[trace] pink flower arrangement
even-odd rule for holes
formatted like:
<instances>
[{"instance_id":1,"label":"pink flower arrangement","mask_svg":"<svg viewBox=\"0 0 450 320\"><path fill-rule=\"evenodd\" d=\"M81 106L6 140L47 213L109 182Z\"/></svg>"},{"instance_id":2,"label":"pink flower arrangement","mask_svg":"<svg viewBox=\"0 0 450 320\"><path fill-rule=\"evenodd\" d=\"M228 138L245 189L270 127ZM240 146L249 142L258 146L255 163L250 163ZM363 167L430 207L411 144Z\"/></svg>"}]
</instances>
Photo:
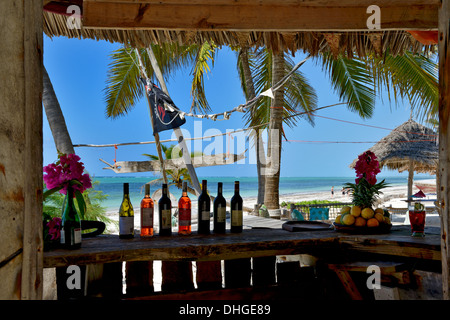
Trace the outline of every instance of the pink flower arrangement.
<instances>
[{"instance_id":1,"label":"pink flower arrangement","mask_svg":"<svg viewBox=\"0 0 450 320\"><path fill-rule=\"evenodd\" d=\"M55 217L46 224L48 228L48 233L50 236L50 240L59 240L60 238L61 220L61 218L57 217Z\"/></svg>"},{"instance_id":2,"label":"pink flower arrangement","mask_svg":"<svg viewBox=\"0 0 450 320\"><path fill-rule=\"evenodd\" d=\"M87 189L92 187L91 179L88 173L84 174L84 164L80 161L80 157L74 154L67 154L69 155L61 154L57 163L52 163L44 167L43 170L45 174L43 178L47 188L50 190L60 188L59 192L65 195L70 182L76 180L78 183L71 184L73 189L82 193Z\"/></svg>"},{"instance_id":3,"label":"pink flower arrangement","mask_svg":"<svg viewBox=\"0 0 450 320\"><path fill-rule=\"evenodd\" d=\"M361 179L365 178L369 184L374 185L377 183L376 175L381 172L377 158L374 153L370 151L367 151L359 156L355 166L355 170L357 178L355 181L357 185Z\"/></svg>"}]
</instances>

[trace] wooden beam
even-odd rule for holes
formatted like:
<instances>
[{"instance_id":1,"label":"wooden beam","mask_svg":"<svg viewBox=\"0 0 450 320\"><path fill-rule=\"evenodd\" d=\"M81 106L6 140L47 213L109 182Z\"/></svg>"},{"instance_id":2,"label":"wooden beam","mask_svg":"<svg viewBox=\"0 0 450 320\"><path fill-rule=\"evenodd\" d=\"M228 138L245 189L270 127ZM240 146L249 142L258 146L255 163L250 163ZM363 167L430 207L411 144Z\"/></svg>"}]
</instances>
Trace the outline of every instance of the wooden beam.
<instances>
[{"instance_id":1,"label":"wooden beam","mask_svg":"<svg viewBox=\"0 0 450 320\"><path fill-rule=\"evenodd\" d=\"M373 5L384 6L398 6L421 5L439 6L441 2L440 0L357 0L359 1L351 0L87 0L102 3L132 3L155 4L166 4L164 5L172 4L211 5L262 5L264 6L269 5L292 6L294 5L327 7L338 6L344 7L367 6Z\"/></svg>"},{"instance_id":2,"label":"wooden beam","mask_svg":"<svg viewBox=\"0 0 450 320\"><path fill-rule=\"evenodd\" d=\"M113 165L103 168L112 170L117 173L149 172L161 172L161 164L159 160L154 160L152 161L117 161L115 168ZM238 155L234 154L229 155L225 154L199 156L191 158L191 162L194 168L231 164L243 159L245 159L245 152ZM177 158L175 159L168 159L163 161L165 169L169 169L170 170L184 168L185 166L184 158Z\"/></svg>"},{"instance_id":3,"label":"wooden beam","mask_svg":"<svg viewBox=\"0 0 450 320\"><path fill-rule=\"evenodd\" d=\"M450 223L450 141L450 47L450 0L442 0L442 6L439 11L439 112L439 168L440 184L439 193L441 205L441 245L442 267L443 299L450 300L450 278L449 274L450 264L450 241L449 237Z\"/></svg>"},{"instance_id":4,"label":"wooden beam","mask_svg":"<svg viewBox=\"0 0 450 320\"><path fill-rule=\"evenodd\" d=\"M140 3L133 1L117 1L101 2L94 0L85 0L83 7L83 24L84 28L145 29L197 30L281 31L326 31L330 30L341 31L367 31L367 19L372 15L367 13L367 5L353 6L350 1L334 6L307 6L303 3L294 2L289 5L275 1L244 1L244 3L229 0L213 1L197 1L193 3L185 1L147 1ZM394 6L383 0L380 5L381 13L381 29L386 30L422 30L437 29L438 13L438 4L434 1L430 4L424 4L422 0L400 6ZM325 3L324 1L309 1L316 4Z\"/></svg>"},{"instance_id":5,"label":"wooden beam","mask_svg":"<svg viewBox=\"0 0 450 320\"><path fill-rule=\"evenodd\" d=\"M0 136L0 204L1 219L0 228L0 299L42 299L43 279L42 198L42 82L43 25L42 0L7 0L0 2L0 28L4 31L1 36L2 47L0 51L0 72L3 76L0 80Z\"/></svg>"}]
</instances>

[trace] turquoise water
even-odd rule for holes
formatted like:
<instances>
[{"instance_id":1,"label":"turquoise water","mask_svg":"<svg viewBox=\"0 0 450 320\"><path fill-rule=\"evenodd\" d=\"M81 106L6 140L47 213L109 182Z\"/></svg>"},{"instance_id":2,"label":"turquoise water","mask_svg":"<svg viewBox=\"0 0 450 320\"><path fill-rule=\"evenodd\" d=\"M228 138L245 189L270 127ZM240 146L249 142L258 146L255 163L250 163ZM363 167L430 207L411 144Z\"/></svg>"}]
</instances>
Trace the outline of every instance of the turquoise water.
<instances>
[{"instance_id":1,"label":"turquoise water","mask_svg":"<svg viewBox=\"0 0 450 320\"><path fill-rule=\"evenodd\" d=\"M123 183L129 183L131 202L137 208L144 194L144 184L157 178L152 177L96 177L93 179L100 182L95 187L96 190L100 190L108 196L107 200L103 202L103 206L110 210L114 210L119 208L123 195ZM336 193L340 191L343 185L348 182L354 182L354 177L282 177L280 180L280 195L329 191L333 185ZM217 191L217 182L223 182L223 191L225 199L230 199L234 192L234 180L240 180L240 193L243 198L257 197L257 177L199 177L199 181L206 179L208 183L208 188L214 196ZM407 185L407 177L379 177L379 181L383 179L392 186L396 186ZM181 191L174 186L171 186L169 191L178 199L181 195ZM161 189L161 183L152 185L150 188L151 195L156 189ZM426 177L422 179L429 179L433 177ZM414 178L417 180L421 178Z\"/></svg>"}]
</instances>

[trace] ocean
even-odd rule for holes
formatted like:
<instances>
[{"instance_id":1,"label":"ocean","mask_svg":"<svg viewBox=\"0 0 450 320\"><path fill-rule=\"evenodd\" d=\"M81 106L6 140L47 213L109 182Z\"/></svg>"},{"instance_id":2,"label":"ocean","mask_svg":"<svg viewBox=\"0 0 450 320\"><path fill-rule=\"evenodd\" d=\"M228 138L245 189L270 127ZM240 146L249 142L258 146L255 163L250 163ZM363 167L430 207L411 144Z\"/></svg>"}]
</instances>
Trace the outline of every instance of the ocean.
<instances>
[{"instance_id":1,"label":"ocean","mask_svg":"<svg viewBox=\"0 0 450 320\"><path fill-rule=\"evenodd\" d=\"M118 210L123 197L123 183L129 183L130 196L133 207L138 207L144 195L144 184L156 179L155 177L136 177L122 176L106 177L98 176L93 179L99 183L93 187L109 196L102 204L108 211L113 210ZM341 191L343 185L348 182L354 182L355 177L280 177L280 195L322 192L327 191L331 192L331 187L334 187L334 192L337 193ZM243 199L257 196L258 181L256 177L199 177L200 181L204 179L208 181L208 189L214 196L217 192L217 182L223 182L223 194L226 199L230 199L234 193L234 181L239 179L240 185L240 193ZM379 176L378 181L384 179L392 186L402 186L407 185L407 177L383 177ZM181 195L181 191L172 185L169 189L177 200ZM161 183L150 185L150 192L151 194L156 190L161 188ZM433 176L420 178L415 176L416 181L422 179L432 179ZM189 196L193 199L192 195Z\"/></svg>"}]
</instances>

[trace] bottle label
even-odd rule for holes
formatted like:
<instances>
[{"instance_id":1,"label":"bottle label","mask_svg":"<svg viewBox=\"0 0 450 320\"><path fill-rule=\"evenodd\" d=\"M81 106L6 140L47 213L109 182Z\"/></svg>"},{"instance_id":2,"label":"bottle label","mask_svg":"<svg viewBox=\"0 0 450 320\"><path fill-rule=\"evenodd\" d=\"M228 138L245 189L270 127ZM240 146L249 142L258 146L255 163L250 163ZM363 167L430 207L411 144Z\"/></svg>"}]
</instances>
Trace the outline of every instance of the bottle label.
<instances>
[{"instance_id":1,"label":"bottle label","mask_svg":"<svg viewBox=\"0 0 450 320\"><path fill-rule=\"evenodd\" d=\"M160 223L160 228L164 229L168 229L171 228L171 210L161 210L161 216L162 220Z\"/></svg>"},{"instance_id":2,"label":"bottle label","mask_svg":"<svg viewBox=\"0 0 450 320\"><path fill-rule=\"evenodd\" d=\"M82 234L81 232L81 228L75 228L77 229L73 229L73 231L72 244L76 244L81 243Z\"/></svg>"},{"instance_id":3,"label":"bottle label","mask_svg":"<svg viewBox=\"0 0 450 320\"><path fill-rule=\"evenodd\" d=\"M243 211L241 210L232 210L231 215L231 226L242 226L243 224Z\"/></svg>"},{"instance_id":4,"label":"bottle label","mask_svg":"<svg viewBox=\"0 0 450 320\"><path fill-rule=\"evenodd\" d=\"M82 237L81 228L73 228L71 229L70 230L70 245L81 243L81 242ZM66 236L64 228L63 227L60 231L60 243L64 245L66 244Z\"/></svg>"},{"instance_id":5,"label":"bottle label","mask_svg":"<svg viewBox=\"0 0 450 320\"><path fill-rule=\"evenodd\" d=\"M141 227L153 227L153 220L154 208L141 208Z\"/></svg>"},{"instance_id":6,"label":"bottle label","mask_svg":"<svg viewBox=\"0 0 450 320\"><path fill-rule=\"evenodd\" d=\"M179 226L190 226L191 224L191 210L189 209L182 208L180 209L179 210Z\"/></svg>"},{"instance_id":7,"label":"bottle label","mask_svg":"<svg viewBox=\"0 0 450 320\"><path fill-rule=\"evenodd\" d=\"M210 211L204 210L201 213L201 220L209 220L210 218Z\"/></svg>"},{"instance_id":8,"label":"bottle label","mask_svg":"<svg viewBox=\"0 0 450 320\"><path fill-rule=\"evenodd\" d=\"M125 235L134 234L134 217L119 217L119 234L121 235Z\"/></svg>"},{"instance_id":9,"label":"bottle label","mask_svg":"<svg viewBox=\"0 0 450 320\"><path fill-rule=\"evenodd\" d=\"M217 222L221 223L225 222L226 218L226 208L224 207L218 207L217 210Z\"/></svg>"}]
</instances>

